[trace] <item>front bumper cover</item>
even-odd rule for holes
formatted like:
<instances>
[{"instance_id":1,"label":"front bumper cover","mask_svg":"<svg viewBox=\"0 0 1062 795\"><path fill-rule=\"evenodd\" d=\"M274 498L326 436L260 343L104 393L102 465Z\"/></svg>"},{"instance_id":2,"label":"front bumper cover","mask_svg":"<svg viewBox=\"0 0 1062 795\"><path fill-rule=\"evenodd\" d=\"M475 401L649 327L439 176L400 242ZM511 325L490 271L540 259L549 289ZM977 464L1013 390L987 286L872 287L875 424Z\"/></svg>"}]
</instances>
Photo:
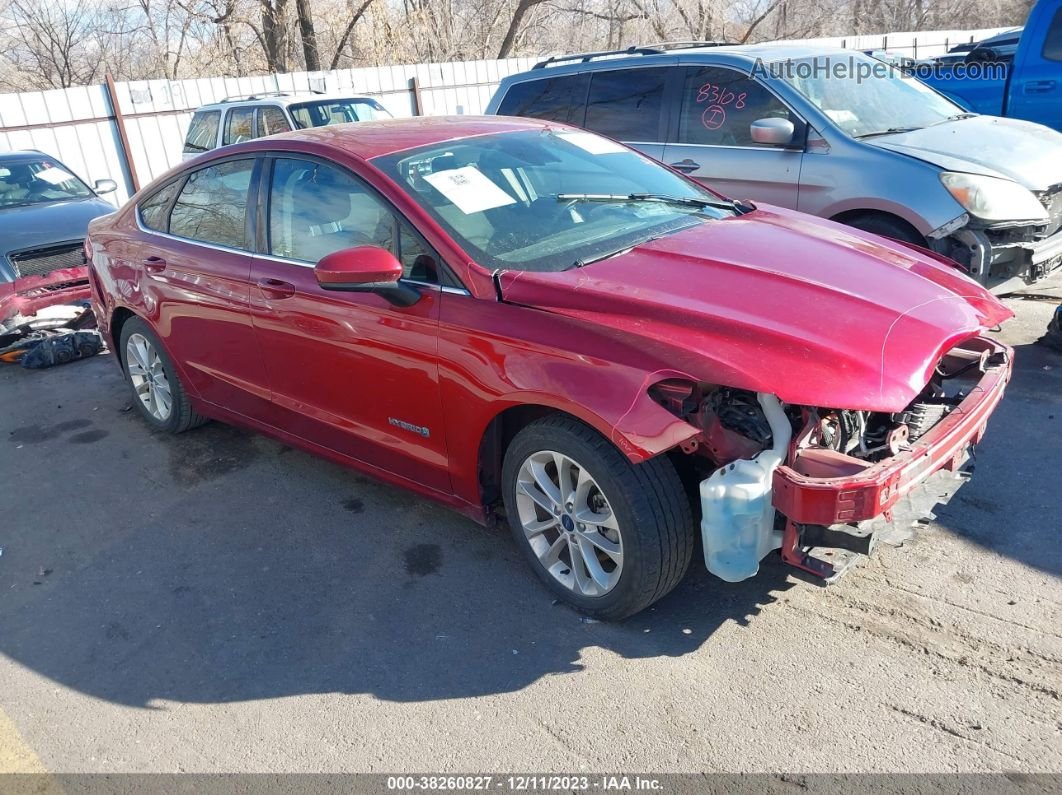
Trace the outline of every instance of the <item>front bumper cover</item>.
<instances>
[{"instance_id":1,"label":"front bumper cover","mask_svg":"<svg viewBox=\"0 0 1062 795\"><path fill-rule=\"evenodd\" d=\"M907 498L931 476L943 469L957 474L966 464L971 448L983 437L988 419L1001 399L1012 372L1012 349L988 338L979 338L995 365L989 367L963 401L906 451L872 465L855 474L838 477L812 477L802 474L789 465L779 466L773 473L772 502L785 521L781 550L784 561L830 580L841 574L836 566L810 556L807 549L814 543L803 543L804 536L822 536L821 529L866 538L865 530L891 520L894 507ZM873 539L867 538L868 552Z\"/></svg>"},{"instance_id":2,"label":"front bumper cover","mask_svg":"<svg viewBox=\"0 0 1062 795\"><path fill-rule=\"evenodd\" d=\"M932 473L944 468L955 470L962 465L968 446L982 438L989 417L1001 399L1012 372L1012 350L1006 345L981 337L991 356L1002 354L1003 362L989 368L961 403L906 451L872 465L855 475L830 478L819 478L802 475L790 466L782 465L775 470L773 480L773 505L787 518L798 523L826 525L857 522L874 518L889 511L895 503Z\"/></svg>"},{"instance_id":3,"label":"front bumper cover","mask_svg":"<svg viewBox=\"0 0 1062 795\"><path fill-rule=\"evenodd\" d=\"M0 329L24 316L29 316L46 307L86 300L90 297L90 287L87 266L54 270L47 275L23 277L9 283L0 283Z\"/></svg>"}]
</instances>

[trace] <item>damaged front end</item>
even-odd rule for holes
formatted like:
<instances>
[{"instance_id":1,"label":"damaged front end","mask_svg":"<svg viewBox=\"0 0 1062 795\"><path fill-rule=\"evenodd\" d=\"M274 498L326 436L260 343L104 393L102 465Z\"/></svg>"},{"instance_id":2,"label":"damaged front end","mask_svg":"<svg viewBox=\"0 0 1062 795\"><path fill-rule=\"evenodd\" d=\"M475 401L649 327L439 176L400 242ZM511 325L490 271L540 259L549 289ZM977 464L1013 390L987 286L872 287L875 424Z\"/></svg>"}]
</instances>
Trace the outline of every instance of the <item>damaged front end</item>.
<instances>
[{"instance_id":1,"label":"damaged front end","mask_svg":"<svg viewBox=\"0 0 1062 795\"><path fill-rule=\"evenodd\" d=\"M986 221L965 214L928 236L928 244L933 251L961 264L973 278L999 296L1041 280L1062 267L1062 183L1048 189L1030 194L1043 206L1043 217L1036 220Z\"/></svg>"},{"instance_id":2,"label":"damaged front end","mask_svg":"<svg viewBox=\"0 0 1062 795\"><path fill-rule=\"evenodd\" d=\"M891 526L898 503L909 499L936 472L959 472L983 434L989 416L1001 398L1012 369L1010 348L981 336L954 347L941 358L924 390L901 412L881 412L785 405L776 396L678 380L662 381L649 390L654 400L702 431L680 448L698 478L705 564L709 571L727 581L740 581L756 574L762 557L777 548L786 562L827 580L834 580L861 554L869 554L879 536Z\"/></svg>"},{"instance_id":3,"label":"damaged front end","mask_svg":"<svg viewBox=\"0 0 1062 795\"><path fill-rule=\"evenodd\" d=\"M88 304L90 296L90 283L87 267L82 266L59 268L37 275L21 276L12 282L0 283L0 362L20 362L27 368L46 367L94 355L103 349L102 339L95 331L95 318Z\"/></svg>"}]
</instances>

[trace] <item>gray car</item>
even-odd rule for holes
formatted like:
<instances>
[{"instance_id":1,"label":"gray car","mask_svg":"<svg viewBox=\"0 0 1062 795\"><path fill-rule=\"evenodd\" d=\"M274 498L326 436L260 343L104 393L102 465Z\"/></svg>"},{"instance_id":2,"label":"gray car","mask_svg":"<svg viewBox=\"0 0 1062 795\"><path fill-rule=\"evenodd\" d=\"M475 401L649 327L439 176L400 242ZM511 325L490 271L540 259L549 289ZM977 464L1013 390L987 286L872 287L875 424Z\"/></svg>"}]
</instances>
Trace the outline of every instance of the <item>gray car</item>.
<instances>
[{"instance_id":1,"label":"gray car","mask_svg":"<svg viewBox=\"0 0 1062 795\"><path fill-rule=\"evenodd\" d=\"M488 106L488 113L536 117L576 124L623 141L730 196L790 207L931 249L966 266L973 277L1000 294L1038 279L1062 264L1062 134L1029 122L970 114L914 78L862 53L798 44L673 49L644 48L550 59L524 73L505 78Z\"/></svg>"},{"instance_id":2,"label":"gray car","mask_svg":"<svg viewBox=\"0 0 1062 795\"><path fill-rule=\"evenodd\" d=\"M110 179L98 180L91 189L60 162L38 151L0 153L0 284L14 282L24 277L46 276L53 271L85 265L83 246L89 220L114 211L115 207L98 196L116 190L116 184Z\"/></svg>"}]
</instances>

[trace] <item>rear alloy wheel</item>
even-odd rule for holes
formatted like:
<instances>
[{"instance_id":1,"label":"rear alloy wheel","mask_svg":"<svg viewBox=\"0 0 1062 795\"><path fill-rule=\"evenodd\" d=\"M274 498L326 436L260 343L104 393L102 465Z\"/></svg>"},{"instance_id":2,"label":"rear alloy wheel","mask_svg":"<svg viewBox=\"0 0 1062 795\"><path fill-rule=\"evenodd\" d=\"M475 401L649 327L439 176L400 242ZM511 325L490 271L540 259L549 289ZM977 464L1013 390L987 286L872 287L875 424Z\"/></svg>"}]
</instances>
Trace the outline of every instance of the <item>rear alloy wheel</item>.
<instances>
[{"instance_id":1,"label":"rear alloy wheel","mask_svg":"<svg viewBox=\"0 0 1062 795\"><path fill-rule=\"evenodd\" d=\"M175 368L153 332L143 320L134 317L127 320L122 326L119 349L124 371L134 397L134 404L142 416L155 428L172 433L179 433L201 425L208 420L193 410Z\"/></svg>"},{"instance_id":2,"label":"rear alloy wheel","mask_svg":"<svg viewBox=\"0 0 1062 795\"><path fill-rule=\"evenodd\" d=\"M126 352L127 372L135 394L141 402L144 410L154 419L160 423L167 422L172 412L173 404L172 391L161 359L151 342L143 334L135 333L130 335L126 343Z\"/></svg>"},{"instance_id":3,"label":"rear alloy wheel","mask_svg":"<svg viewBox=\"0 0 1062 795\"><path fill-rule=\"evenodd\" d=\"M690 504L671 462L665 456L635 465L595 431L570 417L555 414L530 424L514 437L506 452L503 470L506 509L513 535L538 576L561 599L583 611L601 618L619 620L640 611L676 587L687 569L693 551L694 529Z\"/></svg>"}]
</instances>

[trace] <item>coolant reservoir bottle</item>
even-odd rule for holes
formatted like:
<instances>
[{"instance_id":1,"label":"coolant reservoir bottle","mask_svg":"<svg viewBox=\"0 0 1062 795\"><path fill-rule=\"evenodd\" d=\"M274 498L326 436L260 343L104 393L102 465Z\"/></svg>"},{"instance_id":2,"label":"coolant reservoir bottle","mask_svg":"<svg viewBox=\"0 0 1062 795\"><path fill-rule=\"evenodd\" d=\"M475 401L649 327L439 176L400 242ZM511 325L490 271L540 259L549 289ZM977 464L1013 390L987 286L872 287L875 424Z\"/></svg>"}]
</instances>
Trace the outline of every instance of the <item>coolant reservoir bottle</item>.
<instances>
[{"instance_id":1,"label":"coolant reservoir bottle","mask_svg":"<svg viewBox=\"0 0 1062 795\"><path fill-rule=\"evenodd\" d=\"M772 448L763 451L753 458L735 461L717 470L699 484L702 513L701 529L706 569L725 581L738 582L758 574L759 561L769 552L781 546L782 534L774 530L775 511L772 501L773 472L782 461L791 437L791 429L778 399L772 395L758 394L758 399L772 430Z\"/></svg>"}]
</instances>

